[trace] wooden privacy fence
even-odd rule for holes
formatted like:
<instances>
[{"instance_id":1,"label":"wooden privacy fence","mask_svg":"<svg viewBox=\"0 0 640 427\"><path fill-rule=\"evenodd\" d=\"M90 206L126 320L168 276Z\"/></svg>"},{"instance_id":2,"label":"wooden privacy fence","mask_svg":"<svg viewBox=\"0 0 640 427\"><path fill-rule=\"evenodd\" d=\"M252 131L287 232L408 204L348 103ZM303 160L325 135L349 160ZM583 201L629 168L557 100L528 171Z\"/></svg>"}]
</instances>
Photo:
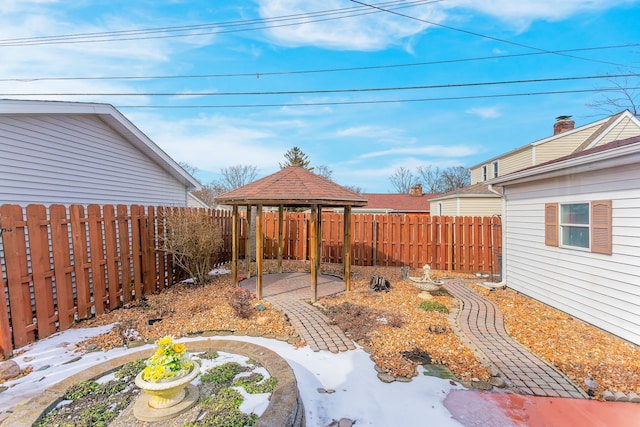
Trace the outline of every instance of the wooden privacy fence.
<instances>
[{"instance_id":1,"label":"wooden privacy fence","mask_svg":"<svg viewBox=\"0 0 640 427\"><path fill-rule=\"evenodd\" d=\"M0 291L0 352L4 355L11 354L13 349L69 328L74 322L117 308L143 296L165 289L185 278L184 273L172 263L171 257L162 251L163 221L159 220L164 209L196 211L192 208L171 208L116 205L62 206L29 205L25 208L15 205L1 205L0 210L0 226L2 230ZM499 217L431 217L427 215L388 215L354 214L352 218L352 264L363 266L408 266L417 269L428 263L433 269L456 271L499 273L498 258L501 251L501 231ZM286 211L283 221L283 258L293 260L309 260L310 214ZM342 263L343 233L343 214L324 211L322 215L322 262ZM228 210L201 210L219 224L224 242L223 249L212 259L217 265L231 260L231 215ZM277 259L278 214L268 212L264 214L264 259ZM244 220L241 227L242 240L249 234Z\"/></svg>"},{"instance_id":2,"label":"wooden privacy fence","mask_svg":"<svg viewBox=\"0 0 640 427\"><path fill-rule=\"evenodd\" d=\"M466 272L498 273L498 256L501 252L501 225L499 217L447 217L418 214L395 215L353 214L352 219L352 264L363 266L407 266L418 269L428 263L433 269ZM309 260L309 215L304 213L285 213L283 224L283 259ZM343 243L343 214L324 211L322 215L321 235L322 239L322 262L341 263ZM265 226L265 243L264 258L276 260L278 249L278 213L266 212L264 216Z\"/></svg>"},{"instance_id":3,"label":"wooden privacy fence","mask_svg":"<svg viewBox=\"0 0 640 427\"><path fill-rule=\"evenodd\" d=\"M69 328L75 321L97 315L170 286L184 278L183 272L172 264L171 256L158 249L164 232L162 222L158 220L164 208L117 205L89 205L85 208L80 205L51 205L48 209L42 205L30 205L25 208L17 205L1 205L0 212L3 251L0 302L0 349L3 355L11 354L12 349ZM206 210L210 218L219 223L226 244L213 261L218 263L227 261L230 256L231 217L228 211ZM193 211L193 208L168 208Z\"/></svg>"}]
</instances>

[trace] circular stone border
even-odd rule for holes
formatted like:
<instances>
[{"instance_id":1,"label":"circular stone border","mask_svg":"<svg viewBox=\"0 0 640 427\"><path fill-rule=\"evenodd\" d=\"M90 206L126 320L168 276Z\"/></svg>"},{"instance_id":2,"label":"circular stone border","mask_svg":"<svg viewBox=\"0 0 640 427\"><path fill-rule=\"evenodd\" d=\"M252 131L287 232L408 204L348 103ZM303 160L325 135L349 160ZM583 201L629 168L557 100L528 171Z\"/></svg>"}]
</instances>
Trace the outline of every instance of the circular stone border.
<instances>
[{"instance_id":1,"label":"circular stone border","mask_svg":"<svg viewBox=\"0 0 640 427\"><path fill-rule=\"evenodd\" d=\"M277 426L288 427L305 427L304 407L300 396L293 370L283 358L273 351L264 347L250 343L241 341L207 339L185 343L188 350L193 353L212 351L219 351L243 355L261 364L269 373L272 377L276 377L278 381L276 386L271 395L270 401L268 406L255 425L259 427ZM115 370L127 363L147 358L154 353L155 349L149 348L108 360L98 364L53 385L34 397L22 402L15 407L12 415L4 420L3 424L14 427L30 427L46 412L55 406L70 387L76 383L96 378Z\"/></svg>"}]
</instances>

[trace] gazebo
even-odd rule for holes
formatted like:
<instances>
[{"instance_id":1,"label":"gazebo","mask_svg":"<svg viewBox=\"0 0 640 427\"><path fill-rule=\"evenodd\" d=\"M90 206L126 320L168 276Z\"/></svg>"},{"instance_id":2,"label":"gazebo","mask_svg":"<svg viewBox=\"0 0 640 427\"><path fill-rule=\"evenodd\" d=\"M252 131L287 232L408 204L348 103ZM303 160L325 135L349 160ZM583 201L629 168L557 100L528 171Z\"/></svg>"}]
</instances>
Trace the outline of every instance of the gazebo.
<instances>
[{"instance_id":1,"label":"gazebo","mask_svg":"<svg viewBox=\"0 0 640 427\"><path fill-rule=\"evenodd\" d=\"M239 231L239 206L246 206L248 220L253 206L256 206L256 261L257 267L256 296L262 299L263 265L263 245L264 239L262 217L263 206L278 207L279 211L278 232L278 271L282 272L283 242L283 216L285 207L311 207L310 238L311 287L311 299L314 303L317 299L317 282L321 256L321 216L323 207L344 208L343 270L346 289L351 290L350 276L351 270L351 241L350 226L351 208L364 206L368 202L361 195L298 166L289 166L275 173L236 189L219 195L216 199L216 204L232 206L232 271L234 283L238 285Z\"/></svg>"}]
</instances>

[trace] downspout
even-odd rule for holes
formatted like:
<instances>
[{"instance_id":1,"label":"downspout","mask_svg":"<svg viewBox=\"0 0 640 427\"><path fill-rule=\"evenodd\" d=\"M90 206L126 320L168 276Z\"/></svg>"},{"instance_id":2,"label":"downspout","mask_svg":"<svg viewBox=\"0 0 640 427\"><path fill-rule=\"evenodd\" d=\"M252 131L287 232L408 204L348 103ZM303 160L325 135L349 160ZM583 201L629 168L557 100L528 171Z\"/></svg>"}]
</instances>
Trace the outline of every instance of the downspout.
<instances>
[{"instance_id":1,"label":"downspout","mask_svg":"<svg viewBox=\"0 0 640 427\"><path fill-rule=\"evenodd\" d=\"M488 184L488 190L496 195L500 196L501 200L502 221L503 231L501 234L502 242L502 260L501 281L497 283L493 282L483 282L483 286L487 287L490 289L502 288L506 288L507 284L506 275L506 238L506 234L504 231L504 225L506 222L506 200L504 196L504 187L499 187L501 191L495 190L492 184Z\"/></svg>"}]
</instances>

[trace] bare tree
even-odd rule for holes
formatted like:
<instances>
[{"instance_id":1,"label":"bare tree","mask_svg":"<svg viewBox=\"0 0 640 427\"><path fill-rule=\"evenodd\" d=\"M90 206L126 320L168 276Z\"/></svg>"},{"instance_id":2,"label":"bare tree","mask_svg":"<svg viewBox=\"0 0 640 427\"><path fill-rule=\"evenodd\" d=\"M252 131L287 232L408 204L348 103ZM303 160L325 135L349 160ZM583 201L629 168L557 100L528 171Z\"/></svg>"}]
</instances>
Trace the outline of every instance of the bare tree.
<instances>
[{"instance_id":1,"label":"bare tree","mask_svg":"<svg viewBox=\"0 0 640 427\"><path fill-rule=\"evenodd\" d=\"M318 175L326 179L331 180L332 180L332 176L333 172L328 166L324 165L320 165L313 168L313 172Z\"/></svg>"},{"instance_id":2,"label":"bare tree","mask_svg":"<svg viewBox=\"0 0 640 427\"><path fill-rule=\"evenodd\" d=\"M224 192L223 188L219 186L219 184L213 181L208 184L202 185L200 190L192 191L192 195L193 194L208 205L209 207L215 206L215 198L220 194Z\"/></svg>"},{"instance_id":3,"label":"bare tree","mask_svg":"<svg viewBox=\"0 0 640 427\"><path fill-rule=\"evenodd\" d=\"M229 191L243 186L255 180L257 173L257 166L253 165L237 165L231 166L221 169L222 178L217 184L225 191Z\"/></svg>"},{"instance_id":4,"label":"bare tree","mask_svg":"<svg viewBox=\"0 0 640 427\"><path fill-rule=\"evenodd\" d=\"M424 191L428 193L439 193L443 192L443 186L444 184L442 175L442 171L436 166L428 165L430 166L419 166L417 169L417 173L421 180Z\"/></svg>"},{"instance_id":5,"label":"bare tree","mask_svg":"<svg viewBox=\"0 0 640 427\"><path fill-rule=\"evenodd\" d=\"M399 193L410 193L412 187L417 181L418 183L418 178L408 169L404 167L400 167L395 170L393 175L389 178L395 190Z\"/></svg>"},{"instance_id":6,"label":"bare tree","mask_svg":"<svg viewBox=\"0 0 640 427\"><path fill-rule=\"evenodd\" d=\"M191 165L187 162L179 162L178 164L193 177L195 178L195 174L200 170L195 166Z\"/></svg>"},{"instance_id":7,"label":"bare tree","mask_svg":"<svg viewBox=\"0 0 640 427\"><path fill-rule=\"evenodd\" d=\"M358 186L346 185L344 187L358 194L362 194L362 188Z\"/></svg>"},{"instance_id":8,"label":"bare tree","mask_svg":"<svg viewBox=\"0 0 640 427\"><path fill-rule=\"evenodd\" d=\"M469 169L462 166L454 166L445 169L442 173L443 188L442 189L443 192L447 192L462 188L470 185L470 173Z\"/></svg>"},{"instance_id":9,"label":"bare tree","mask_svg":"<svg viewBox=\"0 0 640 427\"><path fill-rule=\"evenodd\" d=\"M587 103L586 106L597 110L603 111L609 114L614 114L626 109L630 111L635 117L640 117L640 90L637 85L640 81L636 74L633 78L631 76L607 79L613 88L608 90L601 88L603 91L598 99L591 103ZM629 74L633 73L631 70Z\"/></svg>"}]
</instances>

